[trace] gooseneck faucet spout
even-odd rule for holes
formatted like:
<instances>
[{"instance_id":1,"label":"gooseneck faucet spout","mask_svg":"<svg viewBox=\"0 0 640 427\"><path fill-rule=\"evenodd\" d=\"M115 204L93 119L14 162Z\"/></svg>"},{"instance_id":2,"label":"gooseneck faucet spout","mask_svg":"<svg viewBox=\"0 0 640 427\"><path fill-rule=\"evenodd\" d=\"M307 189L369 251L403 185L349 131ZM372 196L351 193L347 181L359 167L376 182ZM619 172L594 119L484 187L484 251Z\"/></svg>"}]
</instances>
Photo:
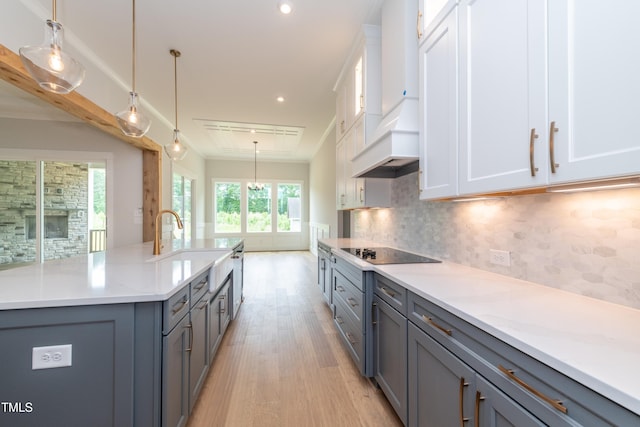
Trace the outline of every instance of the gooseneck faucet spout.
<instances>
[{"instance_id":1,"label":"gooseneck faucet spout","mask_svg":"<svg viewBox=\"0 0 640 427\"><path fill-rule=\"evenodd\" d=\"M161 218L164 213L169 213L173 215L176 219L177 225L179 229L183 229L183 225L182 221L177 212L171 210L165 209L167 210L160 210L156 216L155 223L155 233L153 251L153 255L159 255L161 251L160 238L160 229L159 225Z\"/></svg>"}]
</instances>

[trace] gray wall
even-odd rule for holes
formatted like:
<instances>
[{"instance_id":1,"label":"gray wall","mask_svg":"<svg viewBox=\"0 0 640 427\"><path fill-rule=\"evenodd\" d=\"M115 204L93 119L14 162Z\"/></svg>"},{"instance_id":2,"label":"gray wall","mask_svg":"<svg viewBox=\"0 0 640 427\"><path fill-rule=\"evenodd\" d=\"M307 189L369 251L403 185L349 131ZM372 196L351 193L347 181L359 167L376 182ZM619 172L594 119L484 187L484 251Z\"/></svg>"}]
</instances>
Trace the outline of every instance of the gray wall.
<instances>
[{"instance_id":1,"label":"gray wall","mask_svg":"<svg viewBox=\"0 0 640 427\"><path fill-rule=\"evenodd\" d=\"M615 190L568 194L546 194L512 197L486 201L464 202L425 202L419 200L416 175L411 174L394 180L392 190L392 209L354 211L352 218L354 237L371 239L390 246L407 249L462 264L640 309L640 189ZM489 262L489 249L510 250L512 258L511 268L494 265Z\"/></svg>"}]
</instances>

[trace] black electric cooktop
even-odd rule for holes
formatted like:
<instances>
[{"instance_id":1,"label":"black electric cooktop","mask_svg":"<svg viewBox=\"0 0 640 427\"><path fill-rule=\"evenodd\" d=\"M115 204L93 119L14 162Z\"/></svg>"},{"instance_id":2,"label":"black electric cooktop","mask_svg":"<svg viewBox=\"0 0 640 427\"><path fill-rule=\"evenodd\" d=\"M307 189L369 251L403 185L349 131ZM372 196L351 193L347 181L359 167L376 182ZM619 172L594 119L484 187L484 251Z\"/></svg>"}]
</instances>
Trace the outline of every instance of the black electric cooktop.
<instances>
[{"instance_id":1,"label":"black electric cooktop","mask_svg":"<svg viewBox=\"0 0 640 427\"><path fill-rule=\"evenodd\" d=\"M343 250L361 259L371 263L379 265L386 264L428 263L440 263L441 261L415 254L387 247L375 247L371 248L340 248Z\"/></svg>"}]
</instances>

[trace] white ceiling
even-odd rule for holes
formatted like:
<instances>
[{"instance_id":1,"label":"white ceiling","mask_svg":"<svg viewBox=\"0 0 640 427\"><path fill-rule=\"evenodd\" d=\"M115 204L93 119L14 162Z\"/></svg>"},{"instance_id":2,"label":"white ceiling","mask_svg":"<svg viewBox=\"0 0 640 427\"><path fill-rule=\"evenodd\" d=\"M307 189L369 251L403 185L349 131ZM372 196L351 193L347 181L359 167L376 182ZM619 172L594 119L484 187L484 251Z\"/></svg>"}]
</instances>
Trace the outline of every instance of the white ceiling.
<instances>
[{"instance_id":1,"label":"white ceiling","mask_svg":"<svg viewBox=\"0 0 640 427\"><path fill-rule=\"evenodd\" d=\"M161 126L171 129L174 124L174 68L170 48L180 50L182 54L178 61L178 123L185 142L205 158L253 158L253 140L258 140L261 158L291 161L309 161L331 130L335 115L335 95L333 88L362 23L378 24L381 0L291 0L293 11L290 15L281 15L277 9L278 0L136 0L137 62L136 88L153 120L152 126ZM124 87L131 87L131 0L57 0L57 19L65 27L66 43L91 61L85 84L91 80L90 68L98 68ZM16 102L7 100L14 95L0 94L0 115L19 116L18 112L9 113L8 103L24 109L35 101ZM43 14L51 13L51 0L11 0L22 2L26 7ZM38 33L23 44L38 44L42 33ZM167 131L166 141L152 137L159 144L169 143L172 135ZM127 107L126 91L122 96L120 111ZM284 96L285 102L277 103L276 96ZM93 102L112 110L94 97ZM251 128L258 130L255 134L248 132ZM105 96L105 103L114 102Z\"/></svg>"}]
</instances>

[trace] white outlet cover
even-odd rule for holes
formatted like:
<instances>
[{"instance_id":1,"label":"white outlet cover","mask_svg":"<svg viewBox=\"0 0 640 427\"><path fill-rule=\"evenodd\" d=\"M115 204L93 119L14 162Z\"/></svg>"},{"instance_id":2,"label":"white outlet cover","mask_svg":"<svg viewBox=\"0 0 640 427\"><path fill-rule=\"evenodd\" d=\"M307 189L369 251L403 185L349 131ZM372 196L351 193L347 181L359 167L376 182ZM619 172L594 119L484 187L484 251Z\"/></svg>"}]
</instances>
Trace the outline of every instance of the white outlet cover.
<instances>
[{"instance_id":1,"label":"white outlet cover","mask_svg":"<svg viewBox=\"0 0 640 427\"><path fill-rule=\"evenodd\" d=\"M71 343L66 345L47 346L39 347L32 347L32 370L47 369L72 366L72 347Z\"/></svg>"}]
</instances>

